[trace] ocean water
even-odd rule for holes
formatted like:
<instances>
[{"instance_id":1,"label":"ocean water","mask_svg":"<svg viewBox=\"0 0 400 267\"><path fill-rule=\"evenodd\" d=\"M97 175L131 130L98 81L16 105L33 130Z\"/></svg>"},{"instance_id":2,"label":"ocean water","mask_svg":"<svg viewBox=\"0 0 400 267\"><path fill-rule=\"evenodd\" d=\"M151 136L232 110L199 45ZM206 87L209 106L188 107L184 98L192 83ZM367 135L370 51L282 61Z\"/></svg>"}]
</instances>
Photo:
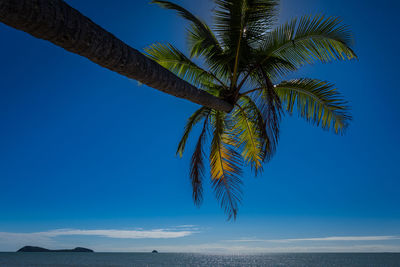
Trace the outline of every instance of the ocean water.
<instances>
[{"instance_id":1,"label":"ocean water","mask_svg":"<svg viewBox=\"0 0 400 267\"><path fill-rule=\"evenodd\" d=\"M251 255L215 255L183 253L160 253L156 254L148 253L14 253L10 253L4 252L0 254L0 266L10 267L17 266L41 267L42 266L50 267L89 266L190 266L277 266L316 267L345 266L370 267L375 266L394 267L400 266L400 253L282 253Z\"/></svg>"}]
</instances>

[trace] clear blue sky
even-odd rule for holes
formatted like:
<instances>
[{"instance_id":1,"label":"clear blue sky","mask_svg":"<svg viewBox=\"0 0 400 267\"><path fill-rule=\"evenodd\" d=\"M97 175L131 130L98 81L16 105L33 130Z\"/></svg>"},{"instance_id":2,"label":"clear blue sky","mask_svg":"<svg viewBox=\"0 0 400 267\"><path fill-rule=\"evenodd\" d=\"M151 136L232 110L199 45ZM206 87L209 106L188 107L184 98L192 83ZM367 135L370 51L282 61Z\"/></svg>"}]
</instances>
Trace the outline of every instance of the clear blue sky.
<instances>
[{"instance_id":1,"label":"clear blue sky","mask_svg":"<svg viewBox=\"0 0 400 267\"><path fill-rule=\"evenodd\" d=\"M247 172L244 176L244 196L236 222L227 222L208 184L204 203L199 210L192 203L188 171L191 150L181 159L175 156L176 147L187 117L197 108L196 104L167 95L100 67L86 59L0 23L0 251L12 251L27 243L55 248L85 246L100 251L145 251L155 248L164 251L266 252L271 251L400 251L400 140L400 114L398 78L398 3L390 0L375 1L347 0L328 1L306 0L282 0L280 22L298 15L321 13L340 16L351 28L355 36L358 61L316 65L304 68L295 76L317 78L334 82L351 104L354 120L345 136L338 136L315 127L296 117L284 117L278 151L261 176L254 178ZM154 42L171 42L181 49L185 48L183 20L171 12L149 4L147 0L133 1L89 1L67 0L71 5L130 45L140 50ZM180 4L209 21L213 1L180 0ZM188 147L194 147L192 138Z\"/></svg>"}]
</instances>

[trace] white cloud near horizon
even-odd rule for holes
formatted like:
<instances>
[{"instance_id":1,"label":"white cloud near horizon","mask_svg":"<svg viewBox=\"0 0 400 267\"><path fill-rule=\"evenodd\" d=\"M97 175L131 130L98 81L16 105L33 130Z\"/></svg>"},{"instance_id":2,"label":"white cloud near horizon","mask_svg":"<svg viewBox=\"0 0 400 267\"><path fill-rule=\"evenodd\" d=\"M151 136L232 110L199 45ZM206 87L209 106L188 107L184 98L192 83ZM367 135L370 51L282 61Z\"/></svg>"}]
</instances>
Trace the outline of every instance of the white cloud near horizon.
<instances>
[{"instance_id":1,"label":"white cloud near horizon","mask_svg":"<svg viewBox=\"0 0 400 267\"><path fill-rule=\"evenodd\" d=\"M176 228L193 228L198 226L196 225L180 225L176 226Z\"/></svg>"},{"instance_id":2,"label":"white cloud near horizon","mask_svg":"<svg viewBox=\"0 0 400 267\"><path fill-rule=\"evenodd\" d=\"M189 229L181 230L160 229L144 230L124 230L106 229L92 230L70 229L58 229L54 230L40 232L25 233L5 232L0 232L0 239L23 238L51 238L61 236L81 235L82 236L98 236L110 238L129 239L157 239L178 238L188 236L197 232Z\"/></svg>"},{"instance_id":3,"label":"white cloud near horizon","mask_svg":"<svg viewBox=\"0 0 400 267\"><path fill-rule=\"evenodd\" d=\"M284 243L289 242L310 241L375 241L396 240L400 240L400 236L333 236L329 237L321 237L305 238L301 238L279 239L242 239L230 240L226 240L224 241L231 242L286 242Z\"/></svg>"},{"instance_id":4,"label":"white cloud near horizon","mask_svg":"<svg viewBox=\"0 0 400 267\"><path fill-rule=\"evenodd\" d=\"M111 238L121 238L134 239L155 238L177 238L184 237L190 235L195 232L187 230L181 231L174 231L163 229L155 229L153 230L58 230L47 232L53 236L68 235L82 235L101 236Z\"/></svg>"},{"instance_id":5,"label":"white cloud near horizon","mask_svg":"<svg viewBox=\"0 0 400 267\"><path fill-rule=\"evenodd\" d=\"M218 240L203 243L190 239L177 242L173 239L190 236L199 232L194 224L160 229L146 229L136 228L132 230L100 229L59 229L46 231L25 233L11 232L0 232L0 251L15 251L25 245L41 246L52 249L69 248L76 246L86 246L99 252L141 252L156 249L163 252L192 252L224 254L241 254L287 252L400 252L400 236L393 235L381 236L336 236L304 238L274 239L266 239L246 238L235 240ZM95 237L109 238L106 242L96 239ZM82 236L93 237L93 239L83 239ZM356 243L347 243L350 241L359 241ZM145 238L150 241L142 242ZM325 243L314 243L321 241Z\"/></svg>"},{"instance_id":6,"label":"white cloud near horizon","mask_svg":"<svg viewBox=\"0 0 400 267\"><path fill-rule=\"evenodd\" d=\"M83 236L107 238L112 239L105 243L116 244L117 240L164 240L180 238L192 235L199 232L197 228L192 227L179 228L173 227L166 229L148 229L146 230L139 228L132 230L104 229L58 229L46 231L34 232L0 232L0 251L14 251L18 249L22 246L28 245L41 246L48 248L69 248L70 245L75 246L81 242ZM89 241L91 247L95 247L92 245L100 242L91 240L93 241ZM61 241L59 240L64 237L72 237L66 240Z\"/></svg>"}]
</instances>

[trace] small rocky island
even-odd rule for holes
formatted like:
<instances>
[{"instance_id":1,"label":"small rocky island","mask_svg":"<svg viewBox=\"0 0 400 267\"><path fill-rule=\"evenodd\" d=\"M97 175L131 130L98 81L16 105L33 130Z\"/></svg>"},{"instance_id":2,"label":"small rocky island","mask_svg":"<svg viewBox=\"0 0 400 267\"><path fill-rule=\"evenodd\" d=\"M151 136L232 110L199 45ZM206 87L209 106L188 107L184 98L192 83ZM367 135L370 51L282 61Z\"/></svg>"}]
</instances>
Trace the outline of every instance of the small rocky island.
<instances>
[{"instance_id":1,"label":"small rocky island","mask_svg":"<svg viewBox=\"0 0 400 267\"><path fill-rule=\"evenodd\" d=\"M23 247L16 252L94 252L93 250L81 247L77 247L73 249L68 249L52 250L39 247L31 246L25 246Z\"/></svg>"},{"instance_id":2,"label":"small rocky island","mask_svg":"<svg viewBox=\"0 0 400 267\"><path fill-rule=\"evenodd\" d=\"M157 250L153 250L152 253L158 253L158 251Z\"/></svg>"}]
</instances>

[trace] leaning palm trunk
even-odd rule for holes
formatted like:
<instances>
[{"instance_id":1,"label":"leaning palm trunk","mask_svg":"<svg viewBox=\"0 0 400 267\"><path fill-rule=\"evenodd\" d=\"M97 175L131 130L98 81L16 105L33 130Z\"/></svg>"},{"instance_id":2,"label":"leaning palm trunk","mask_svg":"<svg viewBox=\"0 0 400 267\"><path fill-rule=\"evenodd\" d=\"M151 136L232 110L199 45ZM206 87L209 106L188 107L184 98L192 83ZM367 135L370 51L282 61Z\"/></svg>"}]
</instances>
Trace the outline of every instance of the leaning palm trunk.
<instances>
[{"instance_id":1,"label":"leaning palm trunk","mask_svg":"<svg viewBox=\"0 0 400 267\"><path fill-rule=\"evenodd\" d=\"M234 108L231 104L204 91L198 89L194 86L176 76L168 70L129 46L96 24L61 0L0 0L0 21L9 26L26 32L38 38L47 40L69 51L80 55L102 66L127 77L137 80L142 83L166 93L189 100L195 103L215 109L228 112Z\"/></svg>"}]
</instances>

